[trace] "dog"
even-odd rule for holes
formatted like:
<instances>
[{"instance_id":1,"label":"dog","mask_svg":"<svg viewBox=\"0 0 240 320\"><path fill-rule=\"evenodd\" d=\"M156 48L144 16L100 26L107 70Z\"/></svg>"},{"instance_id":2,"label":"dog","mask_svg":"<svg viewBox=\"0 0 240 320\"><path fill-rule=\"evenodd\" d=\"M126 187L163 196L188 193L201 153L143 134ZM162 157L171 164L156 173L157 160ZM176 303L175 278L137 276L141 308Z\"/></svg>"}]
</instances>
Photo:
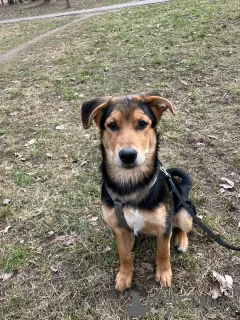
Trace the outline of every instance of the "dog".
<instances>
[{"instance_id":1,"label":"dog","mask_svg":"<svg viewBox=\"0 0 240 320\"><path fill-rule=\"evenodd\" d=\"M175 245L180 252L185 252L188 247L188 239L187 234L192 228L192 219L187 212L172 195L167 184L166 177L160 169L159 150L159 138L156 128L161 119L164 112L168 109L175 116L175 109L170 101L162 97L156 92L116 97L102 97L83 103L81 112L83 128L88 129L94 121L100 129L101 135L101 146L103 162L101 166L102 180L102 188L101 197L103 218L113 231L117 242L120 264L120 268L117 274L115 288L121 292L131 287L134 271L132 252L136 235L140 233L156 236L156 281L165 287L170 287L172 282L172 273L170 259L170 241L172 234L172 228L176 227L176 234ZM170 169L169 172L181 193L189 194L191 186L191 179L187 173L179 169Z\"/></svg>"}]
</instances>

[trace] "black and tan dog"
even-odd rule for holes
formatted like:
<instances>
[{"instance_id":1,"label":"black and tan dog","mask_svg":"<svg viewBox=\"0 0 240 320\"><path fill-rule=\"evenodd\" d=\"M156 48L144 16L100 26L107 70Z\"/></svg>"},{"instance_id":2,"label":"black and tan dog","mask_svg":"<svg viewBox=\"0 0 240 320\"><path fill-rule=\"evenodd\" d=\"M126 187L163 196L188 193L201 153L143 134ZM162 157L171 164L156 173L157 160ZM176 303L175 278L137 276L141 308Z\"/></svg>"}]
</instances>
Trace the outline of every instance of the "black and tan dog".
<instances>
[{"instance_id":1,"label":"black and tan dog","mask_svg":"<svg viewBox=\"0 0 240 320\"><path fill-rule=\"evenodd\" d=\"M169 109L174 116L174 108L170 101L153 92L139 95L116 97L105 97L92 100L83 104L82 109L82 120L84 129L88 129L94 120L101 131L103 163L102 167L102 209L104 219L114 232L118 246L120 261L120 269L116 278L116 289L122 291L131 287L133 275L133 262L132 251L134 244L135 235L142 233L156 236L157 241L156 264L156 281L165 286L171 287L172 275L170 260L170 240L173 226L177 228L175 243L179 251L185 252L188 246L187 233L192 229L192 219L184 209L172 197L166 182L166 178L160 169L160 163L158 157L159 145L156 127L161 119L163 112ZM171 175L180 176L179 188L189 193L191 181L188 175L183 170L173 169L169 171ZM116 202L122 206L123 218L117 218L116 210Z\"/></svg>"}]
</instances>

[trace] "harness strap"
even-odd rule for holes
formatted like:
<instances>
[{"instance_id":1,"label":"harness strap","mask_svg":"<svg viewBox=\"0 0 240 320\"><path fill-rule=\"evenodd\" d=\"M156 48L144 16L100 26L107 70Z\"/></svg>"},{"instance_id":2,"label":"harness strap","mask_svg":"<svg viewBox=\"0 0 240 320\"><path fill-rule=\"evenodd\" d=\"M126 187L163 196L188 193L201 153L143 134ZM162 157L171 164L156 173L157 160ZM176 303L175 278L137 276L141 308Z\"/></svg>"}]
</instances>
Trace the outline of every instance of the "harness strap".
<instances>
[{"instance_id":1,"label":"harness strap","mask_svg":"<svg viewBox=\"0 0 240 320\"><path fill-rule=\"evenodd\" d=\"M226 248L237 251L240 251L240 247L238 247L231 245L227 243L209 229L197 216L196 210L195 207L189 199L188 199L187 203L176 187L169 173L162 167L159 169L164 173L169 185L171 191L176 194L176 195L180 201L183 206L187 211L193 219L195 223L205 231L209 237L219 244Z\"/></svg>"},{"instance_id":2,"label":"harness strap","mask_svg":"<svg viewBox=\"0 0 240 320\"><path fill-rule=\"evenodd\" d=\"M114 207L117 218L119 222L120 227L126 228L127 229L132 232L134 231L128 226L128 225L125 218L123 208L123 204L125 204L117 200L117 198L115 194L107 187L106 188L109 195L113 201L114 203Z\"/></svg>"},{"instance_id":3,"label":"harness strap","mask_svg":"<svg viewBox=\"0 0 240 320\"><path fill-rule=\"evenodd\" d=\"M134 231L128 226L128 225L125 218L123 210L123 204L120 202L116 200L115 199L114 204L115 212L118 220L121 227L125 228L132 232Z\"/></svg>"}]
</instances>

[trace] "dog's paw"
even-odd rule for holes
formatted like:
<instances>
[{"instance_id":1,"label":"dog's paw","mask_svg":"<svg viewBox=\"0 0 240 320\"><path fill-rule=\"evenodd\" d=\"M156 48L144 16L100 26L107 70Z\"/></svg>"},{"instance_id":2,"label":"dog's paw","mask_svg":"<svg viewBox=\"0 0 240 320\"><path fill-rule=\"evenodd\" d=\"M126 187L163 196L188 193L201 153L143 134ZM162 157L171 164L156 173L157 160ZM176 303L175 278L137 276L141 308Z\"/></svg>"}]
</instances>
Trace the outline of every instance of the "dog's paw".
<instances>
[{"instance_id":1,"label":"dog's paw","mask_svg":"<svg viewBox=\"0 0 240 320\"><path fill-rule=\"evenodd\" d=\"M171 268L170 270L164 271L158 270L156 271L156 275L155 279L159 284L159 281L161 285L165 287L171 287L172 279L172 273Z\"/></svg>"},{"instance_id":2,"label":"dog's paw","mask_svg":"<svg viewBox=\"0 0 240 320\"><path fill-rule=\"evenodd\" d=\"M133 275L131 271L129 274L121 273L121 271L119 271L116 277L116 282L115 289L122 292L123 291L129 288L131 288L132 285L132 281Z\"/></svg>"},{"instance_id":3,"label":"dog's paw","mask_svg":"<svg viewBox=\"0 0 240 320\"><path fill-rule=\"evenodd\" d=\"M188 247L188 238L186 233L184 232L180 232L182 233L177 233L176 235L175 242L175 246L180 253L185 253L187 251Z\"/></svg>"}]
</instances>

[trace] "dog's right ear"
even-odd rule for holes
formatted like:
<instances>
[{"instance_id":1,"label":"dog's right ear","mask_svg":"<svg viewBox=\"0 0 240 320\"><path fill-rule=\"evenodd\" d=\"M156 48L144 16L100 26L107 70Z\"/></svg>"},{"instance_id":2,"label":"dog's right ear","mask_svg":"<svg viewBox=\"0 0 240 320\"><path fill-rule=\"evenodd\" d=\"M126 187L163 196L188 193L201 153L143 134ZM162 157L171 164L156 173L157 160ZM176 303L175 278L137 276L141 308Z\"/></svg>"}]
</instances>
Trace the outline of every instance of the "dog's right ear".
<instances>
[{"instance_id":1,"label":"dog's right ear","mask_svg":"<svg viewBox=\"0 0 240 320\"><path fill-rule=\"evenodd\" d=\"M83 103L81 110L81 114L83 126L84 129L88 129L91 125L93 120L95 120L96 124L100 127L100 124L101 118L110 98L111 97L105 97L103 98L99 98L91 100L87 102Z\"/></svg>"}]
</instances>

